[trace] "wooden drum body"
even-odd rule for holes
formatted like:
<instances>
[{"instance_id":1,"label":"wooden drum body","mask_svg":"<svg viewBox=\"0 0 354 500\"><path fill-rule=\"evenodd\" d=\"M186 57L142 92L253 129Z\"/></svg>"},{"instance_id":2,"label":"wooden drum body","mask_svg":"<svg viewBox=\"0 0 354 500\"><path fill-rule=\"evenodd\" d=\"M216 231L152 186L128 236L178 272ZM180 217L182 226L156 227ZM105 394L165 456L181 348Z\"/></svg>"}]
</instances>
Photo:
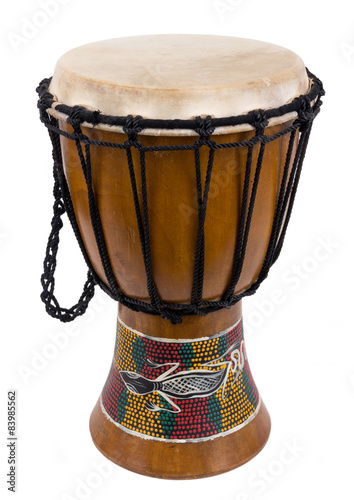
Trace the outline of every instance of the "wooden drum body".
<instances>
[{"instance_id":1,"label":"wooden drum body","mask_svg":"<svg viewBox=\"0 0 354 500\"><path fill-rule=\"evenodd\" d=\"M149 207L150 241L153 273L159 295L167 302L190 302L193 278L198 228L198 207L194 151L146 152L146 164L147 196ZM115 279L125 294L145 301L149 301L143 257L140 244L126 152L118 149L114 150L92 145L91 154L93 188L102 222L103 231ZM220 300L230 279L240 218L247 152L247 147L216 151L205 222L205 275L203 291L203 298L207 300ZM275 207L280 188L289 140L288 135L269 144L265 152L264 165L259 180L259 188L253 211L253 219L248 242L248 250L236 293L248 288L256 279L264 260L272 228ZM83 240L96 272L108 286L98 251L90 218L86 183L74 141L61 138L65 172ZM146 146L194 144L196 137L170 137L140 136L139 140ZM92 140L123 143L128 139L128 135L92 129L83 128L83 133ZM211 137L218 143L245 142L255 135L253 131ZM140 207L142 206L139 151L131 149ZM209 150L205 145L200 151L202 187L204 190ZM259 151L259 145L254 148L250 178L254 178ZM289 127L289 123L272 127L266 132L271 135ZM60 124L65 131L72 132L72 127L64 122Z\"/></svg>"},{"instance_id":2,"label":"wooden drum body","mask_svg":"<svg viewBox=\"0 0 354 500\"><path fill-rule=\"evenodd\" d=\"M301 60L291 52L269 44L225 37L157 36L99 42L70 52L60 60L48 91L56 96L50 104L51 134L58 126L57 162L62 168L62 189L68 211L70 203L82 246L96 280L108 291L117 286L119 305L117 339L111 371L89 422L94 443L105 456L124 468L147 475L174 479L203 477L225 472L245 463L263 448L270 433L270 418L251 375L242 332L241 298L255 291L279 252L291 209L308 137L306 137L316 98L306 98L299 111L290 110L268 118L264 111L249 114L247 119L214 126L213 118L244 115L254 109L278 107L309 91L311 83ZM106 115L129 117L115 124L100 122L96 108ZM199 48L208 44L212 53L209 65L198 61ZM155 56L168 68L158 76L146 68L156 68ZM83 109L93 113L95 124L79 116ZM158 128L152 120L177 120ZM200 117L192 127L185 121ZM151 126L144 126L144 119L152 119ZM233 72L239 62L242 71Z\"/></svg>"}]
</instances>

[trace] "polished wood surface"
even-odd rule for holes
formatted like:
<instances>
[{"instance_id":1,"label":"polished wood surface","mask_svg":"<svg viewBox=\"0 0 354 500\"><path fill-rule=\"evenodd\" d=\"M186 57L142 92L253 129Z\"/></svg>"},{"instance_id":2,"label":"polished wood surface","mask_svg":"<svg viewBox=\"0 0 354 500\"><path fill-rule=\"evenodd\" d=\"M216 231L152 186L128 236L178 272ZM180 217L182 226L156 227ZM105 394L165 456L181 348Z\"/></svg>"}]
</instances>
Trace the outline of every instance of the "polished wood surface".
<instances>
[{"instance_id":1,"label":"polished wood surface","mask_svg":"<svg viewBox=\"0 0 354 500\"><path fill-rule=\"evenodd\" d=\"M176 302L190 302L193 276L198 220L194 151L173 151L169 152L150 152L146 154L148 202L152 264L153 275L160 298L165 301ZM146 277L139 236L125 151L105 147L91 146L92 172L94 191L101 216L104 235L114 275L123 292L132 297L148 301ZM241 205L247 148L230 148L216 151L205 223L205 274L203 296L204 300L219 300L225 291L231 275ZM260 270L270 237L275 205L279 190L289 137L285 136L267 145L265 152L243 269L236 291L238 293L252 284ZM64 167L83 240L94 268L103 281L107 283L98 252L89 215L86 185L74 142L61 138ZM193 144L195 138L187 137L140 136L139 140L147 146L178 144ZM83 128L83 132L91 139L122 143L127 139L127 135L93 129ZM212 137L217 142L227 142L249 140L255 132L240 133ZM136 179L141 204L141 186L139 160L139 153L132 149ZM201 159L203 186L208 158L208 147L201 148ZM251 177L255 174L259 145L254 148ZM290 123L267 128L268 135L278 132ZM67 131L73 131L68 124L61 120L61 127Z\"/></svg>"},{"instance_id":2,"label":"polished wood surface","mask_svg":"<svg viewBox=\"0 0 354 500\"><path fill-rule=\"evenodd\" d=\"M172 443L149 440L130 435L113 424L102 412L99 400L90 417L90 431L94 442L99 451L110 460L120 466L134 472L145 475L165 479L193 479L206 477L224 473L242 465L259 453L265 445L268 439L271 425L269 414L262 401L258 414L248 425L229 435L198 443Z\"/></svg>"},{"instance_id":3,"label":"polished wood surface","mask_svg":"<svg viewBox=\"0 0 354 500\"><path fill-rule=\"evenodd\" d=\"M185 316L181 324L174 325L169 321L163 320L158 316L154 316L141 313L137 313L119 303L118 310L118 318L130 328L148 335L160 338L188 339L192 339L200 337L208 337L226 330L235 324L242 316L241 300L236 305L229 309L225 309L212 313L205 317L197 316Z\"/></svg>"}]
</instances>

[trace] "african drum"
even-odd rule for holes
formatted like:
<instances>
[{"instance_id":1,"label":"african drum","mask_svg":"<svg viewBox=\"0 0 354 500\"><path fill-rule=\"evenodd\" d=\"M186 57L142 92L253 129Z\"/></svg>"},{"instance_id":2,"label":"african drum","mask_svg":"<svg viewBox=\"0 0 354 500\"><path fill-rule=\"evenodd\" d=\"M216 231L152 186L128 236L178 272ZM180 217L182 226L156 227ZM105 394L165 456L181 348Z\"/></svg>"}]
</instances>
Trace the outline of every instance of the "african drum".
<instances>
[{"instance_id":1,"label":"african drum","mask_svg":"<svg viewBox=\"0 0 354 500\"><path fill-rule=\"evenodd\" d=\"M94 43L71 50L59 59L52 78L43 80L38 88L40 116L48 130L53 146L54 170L54 213L44 266L42 299L50 316L69 322L85 312L97 284L119 303L117 334L112 366L89 423L94 444L110 460L127 469L150 476L173 479L204 477L224 472L246 463L264 447L270 432L270 417L253 380L243 338L241 299L256 292L280 253L289 221L313 121L319 111L324 92L320 80L310 73L296 53L269 43L231 37L192 35L162 35L122 38ZM61 307L54 294L54 274L63 213L68 216L88 267L88 277L78 303L69 309Z\"/></svg>"}]
</instances>

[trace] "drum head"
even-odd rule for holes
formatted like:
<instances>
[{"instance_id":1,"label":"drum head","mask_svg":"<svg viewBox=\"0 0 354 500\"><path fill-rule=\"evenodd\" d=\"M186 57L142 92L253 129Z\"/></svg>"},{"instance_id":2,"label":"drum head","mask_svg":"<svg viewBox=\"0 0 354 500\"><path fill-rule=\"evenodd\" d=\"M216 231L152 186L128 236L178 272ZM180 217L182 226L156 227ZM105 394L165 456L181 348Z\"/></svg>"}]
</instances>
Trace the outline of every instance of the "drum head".
<instances>
[{"instance_id":1,"label":"drum head","mask_svg":"<svg viewBox=\"0 0 354 500\"><path fill-rule=\"evenodd\" d=\"M242 38L200 35L152 35L113 39L84 45L68 52L58 60L49 90L61 102L70 106L81 105L100 110L103 114L123 116L130 115L140 115L144 118L159 119L189 119L199 116L225 117L243 114L255 109L264 109L278 107L307 92L309 87L309 80L304 64L299 56L289 50L273 44Z\"/></svg>"}]
</instances>

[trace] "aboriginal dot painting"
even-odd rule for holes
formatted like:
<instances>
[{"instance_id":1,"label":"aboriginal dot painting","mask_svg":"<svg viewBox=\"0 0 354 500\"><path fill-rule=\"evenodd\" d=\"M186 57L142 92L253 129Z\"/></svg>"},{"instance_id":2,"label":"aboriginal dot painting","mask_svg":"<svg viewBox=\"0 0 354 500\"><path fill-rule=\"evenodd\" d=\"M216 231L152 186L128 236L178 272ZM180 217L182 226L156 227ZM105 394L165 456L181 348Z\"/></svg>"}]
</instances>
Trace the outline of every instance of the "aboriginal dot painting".
<instances>
[{"instance_id":1,"label":"aboriginal dot painting","mask_svg":"<svg viewBox=\"0 0 354 500\"><path fill-rule=\"evenodd\" d=\"M114 357L109 375L101 396L101 407L106 416L124 431L147 439L164 440L179 442L201 441L210 439L236 431L254 418L258 411L260 403L258 391L251 375L244 345L242 320L228 330L217 335L191 340L180 340L160 339L131 330L118 320L117 338Z\"/></svg>"}]
</instances>

